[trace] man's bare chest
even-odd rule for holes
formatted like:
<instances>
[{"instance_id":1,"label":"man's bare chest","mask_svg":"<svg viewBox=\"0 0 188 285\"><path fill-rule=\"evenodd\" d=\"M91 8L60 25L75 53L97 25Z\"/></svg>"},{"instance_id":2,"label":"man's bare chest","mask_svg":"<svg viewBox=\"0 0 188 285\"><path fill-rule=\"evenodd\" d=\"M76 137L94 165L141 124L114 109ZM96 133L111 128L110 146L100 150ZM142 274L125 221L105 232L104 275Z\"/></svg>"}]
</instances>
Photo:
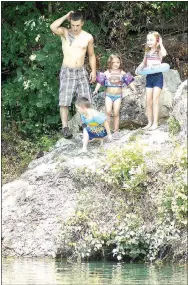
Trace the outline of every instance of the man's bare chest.
<instances>
[{"instance_id":1,"label":"man's bare chest","mask_svg":"<svg viewBox=\"0 0 188 285\"><path fill-rule=\"evenodd\" d=\"M76 37L73 35L69 33L68 34L65 39L64 37L62 42L63 46L70 47L68 48L84 49L82 50L87 49L88 44L88 40L86 38L82 37Z\"/></svg>"}]
</instances>

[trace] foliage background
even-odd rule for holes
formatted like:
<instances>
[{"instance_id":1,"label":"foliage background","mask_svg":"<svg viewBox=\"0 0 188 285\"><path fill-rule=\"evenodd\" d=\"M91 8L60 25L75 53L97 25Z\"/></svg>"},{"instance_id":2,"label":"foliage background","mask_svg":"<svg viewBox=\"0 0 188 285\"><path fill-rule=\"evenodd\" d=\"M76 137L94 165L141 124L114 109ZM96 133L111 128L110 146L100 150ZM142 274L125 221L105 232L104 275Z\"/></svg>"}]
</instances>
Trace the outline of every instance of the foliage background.
<instances>
[{"instance_id":1,"label":"foliage background","mask_svg":"<svg viewBox=\"0 0 188 285\"><path fill-rule=\"evenodd\" d=\"M186 36L186 21L187 7L186 2L162 2L157 1L151 2L145 1L141 2L129 1L116 2L106 1L63 2L57 1L43 2L45 1L21 1L13 2L2 2L2 88L3 92L2 101L2 126L3 130L8 130L13 129L19 133L28 137L34 137L39 134L49 133L52 130L56 130L61 127L58 103L59 73L63 58L60 37L54 35L49 28L50 24L55 20L71 10L82 10L85 17L85 22L84 29L89 32L94 36L95 44L95 50L98 61L98 68L104 69L108 55L112 52L119 52L122 56L125 70L129 71L133 73L138 64L142 60L146 35L151 30L158 30L161 34L168 52L165 61L170 63L171 67L179 70L182 80L187 74L187 57L185 40ZM86 57L86 63L89 70L88 61ZM64 25L69 26L68 21Z\"/></svg>"}]
</instances>

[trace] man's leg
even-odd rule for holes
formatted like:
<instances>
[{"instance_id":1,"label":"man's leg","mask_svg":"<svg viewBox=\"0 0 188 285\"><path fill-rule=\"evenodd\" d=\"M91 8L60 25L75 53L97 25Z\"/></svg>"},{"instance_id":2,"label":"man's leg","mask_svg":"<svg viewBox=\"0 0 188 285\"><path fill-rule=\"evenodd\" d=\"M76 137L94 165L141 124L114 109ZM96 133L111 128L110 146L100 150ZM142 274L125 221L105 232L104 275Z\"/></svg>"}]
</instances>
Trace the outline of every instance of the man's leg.
<instances>
[{"instance_id":1,"label":"man's leg","mask_svg":"<svg viewBox=\"0 0 188 285\"><path fill-rule=\"evenodd\" d=\"M62 124L62 129L66 127L68 127L68 107L66 106L60 106L60 113Z\"/></svg>"},{"instance_id":2,"label":"man's leg","mask_svg":"<svg viewBox=\"0 0 188 285\"><path fill-rule=\"evenodd\" d=\"M87 98L91 103L92 99L92 94L91 89L88 78L87 73L84 67L82 68L80 68L79 72L80 78L78 79L78 83L76 93L78 94L78 98L81 97L83 97Z\"/></svg>"},{"instance_id":3,"label":"man's leg","mask_svg":"<svg viewBox=\"0 0 188 285\"><path fill-rule=\"evenodd\" d=\"M71 106L72 99L74 92L76 84L76 82L74 74L74 69L72 72L70 77L70 72L69 68L66 67L65 69L64 66L61 70L60 76L60 80L59 99L60 113L62 125L62 131L64 138L66 138L68 139L72 137L72 135L68 127L68 115L69 111L68 106Z\"/></svg>"},{"instance_id":4,"label":"man's leg","mask_svg":"<svg viewBox=\"0 0 188 285\"><path fill-rule=\"evenodd\" d=\"M66 106L60 106L60 113L62 124L62 130L64 138L68 138L67 139L72 137L72 133L70 131L68 127L68 107Z\"/></svg>"}]
</instances>

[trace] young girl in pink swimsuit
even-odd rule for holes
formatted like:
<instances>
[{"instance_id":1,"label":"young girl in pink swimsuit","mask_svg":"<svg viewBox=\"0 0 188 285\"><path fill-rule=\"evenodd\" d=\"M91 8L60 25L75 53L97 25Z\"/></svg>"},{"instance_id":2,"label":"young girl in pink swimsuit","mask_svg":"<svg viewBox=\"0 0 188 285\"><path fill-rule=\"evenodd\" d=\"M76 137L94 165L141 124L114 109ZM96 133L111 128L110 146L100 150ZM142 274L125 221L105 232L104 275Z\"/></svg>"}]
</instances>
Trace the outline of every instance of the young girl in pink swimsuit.
<instances>
[{"instance_id":1,"label":"young girl in pink swimsuit","mask_svg":"<svg viewBox=\"0 0 188 285\"><path fill-rule=\"evenodd\" d=\"M130 86L132 90L136 91L133 83L134 77L129 73L126 74L122 69L122 61L121 57L117 54L111 54L107 61L108 69L103 73L98 73L97 80L97 84L93 93L93 95L97 94L101 86L102 85L106 87L105 106L107 116L107 120L110 126L110 119L113 108L114 126L114 132L118 131L119 129L120 114L120 110L122 95L122 88L127 86L129 85Z\"/></svg>"}]
</instances>

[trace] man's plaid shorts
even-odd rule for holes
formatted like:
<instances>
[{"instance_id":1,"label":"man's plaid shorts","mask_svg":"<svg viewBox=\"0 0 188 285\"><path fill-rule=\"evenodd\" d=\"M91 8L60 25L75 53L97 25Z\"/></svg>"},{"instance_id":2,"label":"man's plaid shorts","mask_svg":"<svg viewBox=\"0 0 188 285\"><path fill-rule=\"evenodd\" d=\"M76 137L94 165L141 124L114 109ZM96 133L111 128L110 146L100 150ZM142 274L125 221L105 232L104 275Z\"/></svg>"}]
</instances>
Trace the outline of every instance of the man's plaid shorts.
<instances>
[{"instance_id":1,"label":"man's plaid shorts","mask_svg":"<svg viewBox=\"0 0 188 285\"><path fill-rule=\"evenodd\" d=\"M91 89L89 83L88 77L88 73L84 66L80 68L70 68L66 66L62 66L60 74L60 79L59 100L59 105L62 106L71 106L71 104L72 100L75 95L79 98L81 97L85 97L86 98L91 102L92 95L91 94Z\"/></svg>"}]
</instances>

